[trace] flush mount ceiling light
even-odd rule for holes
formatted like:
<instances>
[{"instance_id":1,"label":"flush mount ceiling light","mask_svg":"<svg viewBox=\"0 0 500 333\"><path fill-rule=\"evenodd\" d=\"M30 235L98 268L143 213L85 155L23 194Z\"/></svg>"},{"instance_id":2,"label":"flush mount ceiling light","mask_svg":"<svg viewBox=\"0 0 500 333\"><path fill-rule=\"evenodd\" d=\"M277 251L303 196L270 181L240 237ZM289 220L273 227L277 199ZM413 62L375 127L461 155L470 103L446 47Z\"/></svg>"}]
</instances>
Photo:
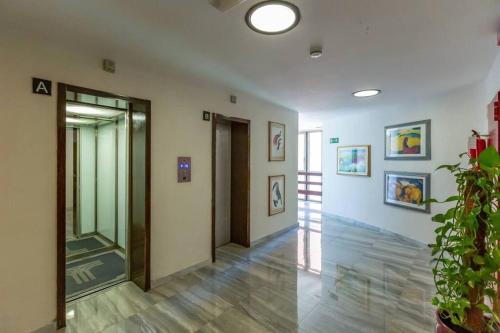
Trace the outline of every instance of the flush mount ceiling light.
<instances>
[{"instance_id":1,"label":"flush mount ceiling light","mask_svg":"<svg viewBox=\"0 0 500 333\"><path fill-rule=\"evenodd\" d=\"M87 116L104 117L115 117L120 115L124 113L124 111L116 110L109 108L104 108L96 106L90 106L68 103L66 110L68 114L77 115Z\"/></svg>"},{"instance_id":2,"label":"flush mount ceiling light","mask_svg":"<svg viewBox=\"0 0 500 333\"><path fill-rule=\"evenodd\" d=\"M249 9L246 15L246 24L253 30L260 33L270 35L282 34L291 30L297 26L300 20L300 11L296 6L288 2L279 0L272 0L259 3Z\"/></svg>"},{"instance_id":3,"label":"flush mount ceiling light","mask_svg":"<svg viewBox=\"0 0 500 333\"><path fill-rule=\"evenodd\" d=\"M355 92L352 94L356 97L362 98L365 97L370 97L378 95L381 93L381 90L375 89L371 89L367 90L364 90Z\"/></svg>"},{"instance_id":4,"label":"flush mount ceiling light","mask_svg":"<svg viewBox=\"0 0 500 333\"><path fill-rule=\"evenodd\" d=\"M73 124L88 125L95 124L97 120L91 119L80 118L66 117L66 123L69 124Z\"/></svg>"}]
</instances>

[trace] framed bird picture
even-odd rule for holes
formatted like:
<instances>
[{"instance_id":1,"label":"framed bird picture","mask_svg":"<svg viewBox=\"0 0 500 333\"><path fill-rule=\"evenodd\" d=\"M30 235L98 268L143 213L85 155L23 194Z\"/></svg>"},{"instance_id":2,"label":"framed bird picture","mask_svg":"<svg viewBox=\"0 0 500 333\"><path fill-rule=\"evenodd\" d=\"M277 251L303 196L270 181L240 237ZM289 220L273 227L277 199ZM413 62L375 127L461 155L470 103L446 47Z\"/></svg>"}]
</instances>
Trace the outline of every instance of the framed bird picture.
<instances>
[{"instance_id":1,"label":"framed bird picture","mask_svg":"<svg viewBox=\"0 0 500 333\"><path fill-rule=\"evenodd\" d=\"M431 120L424 120L422 121L394 125L385 127L385 160L431 160Z\"/></svg>"},{"instance_id":2,"label":"framed bird picture","mask_svg":"<svg viewBox=\"0 0 500 333\"><path fill-rule=\"evenodd\" d=\"M278 123L269 121L269 161L285 161L285 124Z\"/></svg>"},{"instance_id":3,"label":"framed bird picture","mask_svg":"<svg viewBox=\"0 0 500 333\"><path fill-rule=\"evenodd\" d=\"M268 197L268 215L271 216L285 212L285 175L277 175L275 176L269 176L268 179L269 188L268 191L269 192Z\"/></svg>"}]
</instances>

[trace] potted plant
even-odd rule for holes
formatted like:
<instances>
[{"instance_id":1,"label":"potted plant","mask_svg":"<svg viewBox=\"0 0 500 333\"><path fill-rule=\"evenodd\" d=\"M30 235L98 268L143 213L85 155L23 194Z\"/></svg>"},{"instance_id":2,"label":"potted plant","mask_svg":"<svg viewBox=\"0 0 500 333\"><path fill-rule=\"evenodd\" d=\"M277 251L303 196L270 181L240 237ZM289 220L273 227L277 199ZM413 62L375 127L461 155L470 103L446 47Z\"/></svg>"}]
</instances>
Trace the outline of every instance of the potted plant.
<instances>
[{"instance_id":1,"label":"potted plant","mask_svg":"<svg viewBox=\"0 0 500 333\"><path fill-rule=\"evenodd\" d=\"M451 206L445 213L433 216L432 220L438 223L435 244L431 244L434 267L433 272L437 292L431 303L437 307L437 333L465 332L481 333L488 332L500 332L499 276L500 264L500 212L499 208L500 196L499 184L500 170L500 156L494 148L490 147L483 151L477 159L470 158L466 168L461 167L461 163L441 166L437 169L446 169L455 177L458 193L441 202ZM428 202L439 202L431 198Z\"/></svg>"}]
</instances>

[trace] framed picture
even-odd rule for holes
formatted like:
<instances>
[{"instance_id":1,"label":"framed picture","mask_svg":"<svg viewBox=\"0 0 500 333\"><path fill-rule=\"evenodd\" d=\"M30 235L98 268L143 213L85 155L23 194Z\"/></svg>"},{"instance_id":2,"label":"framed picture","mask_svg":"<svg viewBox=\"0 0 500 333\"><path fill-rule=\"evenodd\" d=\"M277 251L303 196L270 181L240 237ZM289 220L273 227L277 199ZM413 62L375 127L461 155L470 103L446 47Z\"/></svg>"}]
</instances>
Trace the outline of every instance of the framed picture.
<instances>
[{"instance_id":1,"label":"framed picture","mask_svg":"<svg viewBox=\"0 0 500 333\"><path fill-rule=\"evenodd\" d=\"M285 161L285 124L278 123L270 121L268 124L269 128L269 161Z\"/></svg>"},{"instance_id":2,"label":"framed picture","mask_svg":"<svg viewBox=\"0 0 500 333\"><path fill-rule=\"evenodd\" d=\"M357 145L355 146L346 146L337 148L337 174L342 175L365 176L369 177L371 172L371 145Z\"/></svg>"},{"instance_id":3,"label":"framed picture","mask_svg":"<svg viewBox=\"0 0 500 333\"><path fill-rule=\"evenodd\" d=\"M419 173L399 172L385 171L384 190L384 203L390 205L414 210L426 213L430 213L430 204L421 205L422 202L430 198L430 174L426 173Z\"/></svg>"},{"instance_id":4,"label":"framed picture","mask_svg":"<svg viewBox=\"0 0 500 333\"><path fill-rule=\"evenodd\" d=\"M402 124L385 127L385 160L431 160L431 121L429 120L415 122Z\"/></svg>"},{"instance_id":5,"label":"framed picture","mask_svg":"<svg viewBox=\"0 0 500 333\"><path fill-rule=\"evenodd\" d=\"M269 176L268 179L269 188L268 189L268 212L269 216L275 215L281 213L285 212L285 175L278 175L276 176Z\"/></svg>"}]
</instances>

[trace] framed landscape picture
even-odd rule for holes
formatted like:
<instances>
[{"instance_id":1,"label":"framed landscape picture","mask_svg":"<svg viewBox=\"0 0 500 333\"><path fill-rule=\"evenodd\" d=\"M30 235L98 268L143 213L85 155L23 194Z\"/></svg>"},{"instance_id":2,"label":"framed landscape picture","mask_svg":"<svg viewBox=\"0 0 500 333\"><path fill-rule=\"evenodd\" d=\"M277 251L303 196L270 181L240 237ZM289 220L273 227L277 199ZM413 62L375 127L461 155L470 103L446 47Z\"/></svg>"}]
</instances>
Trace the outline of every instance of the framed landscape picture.
<instances>
[{"instance_id":1,"label":"framed landscape picture","mask_svg":"<svg viewBox=\"0 0 500 333\"><path fill-rule=\"evenodd\" d=\"M342 175L365 176L369 177L371 173L371 145L356 145L354 146L346 146L337 148L337 174Z\"/></svg>"},{"instance_id":2,"label":"framed landscape picture","mask_svg":"<svg viewBox=\"0 0 500 333\"><path fill-rule=\"evenodd\" d=\"M285 124L278 123L270 121L268 124L269 128L269 161L285 161Z\"/></svg>"},{"instance_id":3,"label":"framed landscape picture","mask_svg":"<svg viewBox=\"0 0 500 333\"><path fill-rule=\"evenodd\" d=\"M426 173L416 173L385 171L384 192L384 203L390 205L414 210L426 213L430 213L430 204L420 205L430 197L430 174Z\"/></svg>"},{"instance_id":4,"label":"framed landscape picture","mask_svg":"<svg viewBox=\"0 0 500 333\"><path fill-rule=\"evenodd\" d=\"M385 160L431 160L431 120L424 120L422 121L395 125L385 127Z\"/></svg>"},{"instance_id":5,"label":"framed landscape picture","mask_svg":"<svg viewBox=\"0 0 500 333\"><path fill-rule=\"evenodd\" d=\"M269 188L268 191L268 215L270 216L285 212L285 175L278 175L276 176L269 176L268 179Z\"/></svg>"}]
</instances>

